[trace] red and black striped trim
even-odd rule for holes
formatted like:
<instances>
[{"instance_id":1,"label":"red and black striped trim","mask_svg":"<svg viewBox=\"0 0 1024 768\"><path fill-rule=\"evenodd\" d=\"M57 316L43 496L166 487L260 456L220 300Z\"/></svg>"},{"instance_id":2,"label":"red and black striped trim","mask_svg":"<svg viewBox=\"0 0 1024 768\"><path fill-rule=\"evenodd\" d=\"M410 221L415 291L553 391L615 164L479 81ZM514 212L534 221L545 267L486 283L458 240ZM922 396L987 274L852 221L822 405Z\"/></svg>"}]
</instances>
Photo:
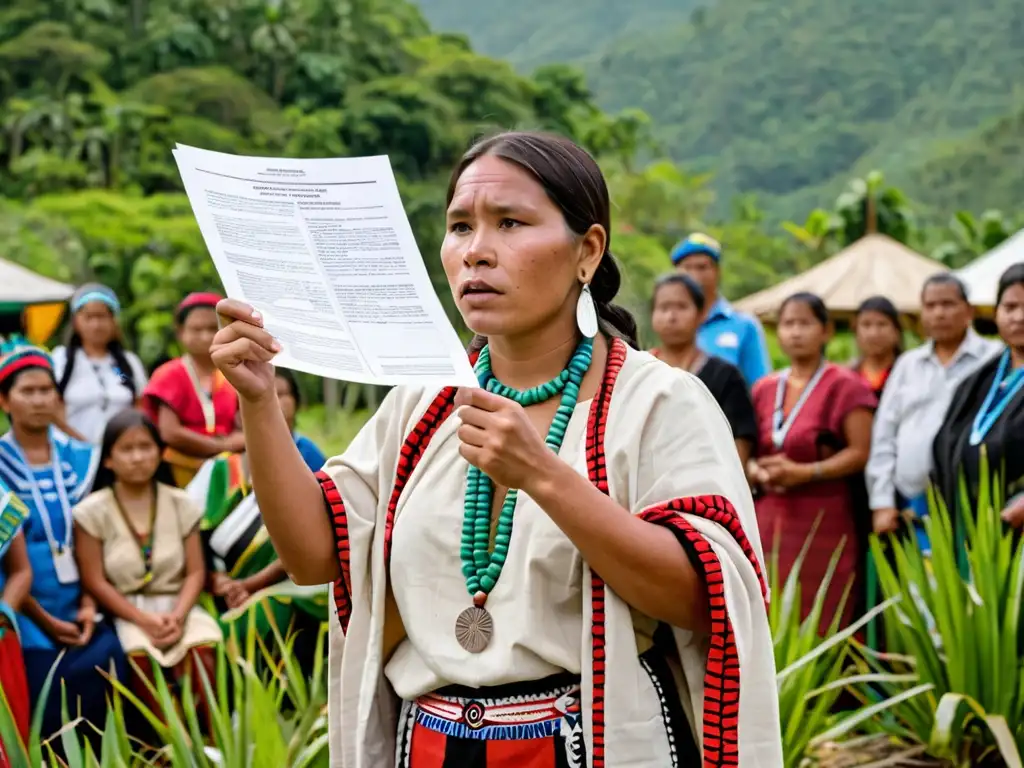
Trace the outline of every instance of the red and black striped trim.
<instances>
[{"instance_id":1,"label":"red and black striped trim","mask_svg":"<svg viewBox=\"0 0 1024 768\"><path fill-rule=\"evenodd\" d=\"M401 448L399 455L395 481L386 512L384 530L384 550L385 562L389 567L394 521L398 503L402 493L415 468L438 428L452 412L457 388L447 387L436 396L406 439Z\"/></svg>"},{"instance_id":2,"label":"red and black striped trim","mask_svg":"<svg viewBox=\"0 0 1024 768\"><path fill-rule=\"evenodd\" d=\"M689 555L695 567L699 567L704 576L709 598L711 624L710 643L704 680L703 721L703 767L710 768L738 765L740 669L737 647L727 608L721 562L705 538L683 515L695 515L719 524L735 537L757 573L763 596L766 588L758 560L749 545L732 504L723 496L710 495L675 499L643 510L638 517L653 524L665 526L673 532Z\"/></svg>"},{"instance_id":3,"label":"red and black striped trim","mask_svg":"<svg viewBox=\"0 0 1024 768\"><path fill-rule=\"evenodd\" d=\"M611 341L604 375L600 388L592 403L587 427L585 452L589 479L598 489L607 494L609 489L604 449L604 438L612 392L619 373L625 361L627 350L625 343L617 338ZM603 578L591 571L592 613L593 702L592 717L593 745L592 768L605 768L605 719L606 649L605 586Z\"/></svg>"},{"instance_id":4,"label":"red and black striped trim","mask_svg":"<svg viewBox=\"0 0 1024 768\"><path fill-rule=\"evenodd\" d=\"M342 632L347 632L348 625L352 610L350 560L350 547L345 506L340 492L333 480L327 473L321 470L316 475L328 508L335 539L340 575L333 584L333 595Z\"/></svg>"}]
</instances>

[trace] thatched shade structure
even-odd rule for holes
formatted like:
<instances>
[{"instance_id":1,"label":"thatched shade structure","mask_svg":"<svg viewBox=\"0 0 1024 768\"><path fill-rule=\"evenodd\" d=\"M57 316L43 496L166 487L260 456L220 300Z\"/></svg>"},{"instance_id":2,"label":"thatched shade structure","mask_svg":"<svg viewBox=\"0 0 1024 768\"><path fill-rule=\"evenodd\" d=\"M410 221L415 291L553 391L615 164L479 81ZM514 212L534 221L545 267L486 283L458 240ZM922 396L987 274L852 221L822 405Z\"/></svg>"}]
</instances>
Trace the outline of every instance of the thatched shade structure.
<instances>
[{"instance_id":1,"label":"thatched shade structure","mask_svg":"<svg viewBox=\"0 0 1024 768\"><path fill-rule=\"evenodd\" d=\"M786 298L797 292L810 292L820 296L836 319L846 319L852 316L863 300L873 295L884 295L893 302L901 314L916 315L920 313L920 294L923 283L929 276L947 270L942 264L919 254L886 235L876 233L867 235L836 254L801 274L735 302L737 308L770 322L777 318L779 307Z\"/></svg>"},{"instance_id":2,"label":"thatched shade structure","mask_svg":"<svg viewBox=\"0 0 1024 768\"><path fill-rule=\"evenodd\" d=\"M37 274L19 265L0 259L0 315L20 315L21 330L30 341L37 344L44 344L58 328L63 317L68 299L74 291L74 287Z\"/></svg>"},{"instance_id":3,"label":"thatched shade structure","mask_svg":"<svg viewBox=\"0 0 1024 768\"><path fill-rule=\"evenodd\" d=\"M977 258L957 273L967 287L971 304L989 313L995 307L998 283L1001 276L1006 269L1015 264L1024 262L1024 230L1021 230L985 254Z\"/></svg>"}]
</instances>

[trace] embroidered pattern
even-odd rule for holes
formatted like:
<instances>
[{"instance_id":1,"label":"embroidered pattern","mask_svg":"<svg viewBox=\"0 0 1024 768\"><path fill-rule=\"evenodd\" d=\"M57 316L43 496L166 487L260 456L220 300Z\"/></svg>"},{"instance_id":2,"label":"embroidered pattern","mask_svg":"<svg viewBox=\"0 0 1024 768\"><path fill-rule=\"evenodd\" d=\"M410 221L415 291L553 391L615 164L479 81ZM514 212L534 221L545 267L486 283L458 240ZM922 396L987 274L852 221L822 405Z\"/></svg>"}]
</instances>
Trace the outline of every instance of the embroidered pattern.
<instances>
[{"instance_id":1,"label":"embroidered pattern","mask_svg":"<svg viewBox=\"0 0 1024 768\"><path fill-rule=\"evenodd\" d=\"M499 698L475 699L429 694L417 699L415 720L418 725L449 737L484 741L499 740L524 740L569 735L567 745L580 724L580 690L577 684L542 693Z\"/></svg>"},{"instance_id":2,"label":"embroidered pattern","mask_svg":"<svg viewBox=\"0 0 1024 768\"><path fill-rule=\"evenodd\" d=\"M648 522L671 528L688 544L688 548L702 568L708 592L711 617L711 635L704 682L703 733L704 768L738 765L740 670L737 647L727 608L721 562L705 538L685 519L684 515L696 515L717 523L730 532L740 544L755 569L764 596L766 589L757 560L742 531L736 512L728 500L720 496L701 496L675 499L644 510L639 516Z\"/></svg>"},{"instance_id":3,"label":"embroidered pattern","mask_svg":"<svg viewBox=\"0 0 1024 768\"><path fill-rule=\"evenodd\" d=\"M612 392L619 373L626 359L626 345L621 339L613 339L609 347L607 362L603 380L597 395L593 401L587 427L586 442L586 458L589 480L606 495L609 489L604 449L604 438ZM604 583L599 575L591 571L592 624L591 629L593 665L593 706L592 715L593 749L592 768L605 768L605 636L605 598Z\"/></svg>"},{"instance_id":4,"label":"embroidered pattern","mask_svg":"<svg viewBox=\"0 0 1024 768\"><path fill-rule=\"evenodd\" d=\"M339 621L343 632L347 632L352 609L350 563L350 546L347 523L347 516L343 499L332 478L325 471L319 471L316 475L329 511L334 532L337 554L341 574L334 582L333 594Z\"/></svg>"},{"instance_id":5,"label":"embroidered pattern","mask_svg":"<svg viewBox=\"0 0 1024 768\"><path fill-rule=\"evenodd\" d=\"M678 753L676 743L676 735L674 731L672 721L664 688L660 680L646 659L641 655L638 660L649 677L658 697L662 713L662 718L668 741L670 753L670 766L665 768L678 768Z\"/></svg>"}]
</instances>

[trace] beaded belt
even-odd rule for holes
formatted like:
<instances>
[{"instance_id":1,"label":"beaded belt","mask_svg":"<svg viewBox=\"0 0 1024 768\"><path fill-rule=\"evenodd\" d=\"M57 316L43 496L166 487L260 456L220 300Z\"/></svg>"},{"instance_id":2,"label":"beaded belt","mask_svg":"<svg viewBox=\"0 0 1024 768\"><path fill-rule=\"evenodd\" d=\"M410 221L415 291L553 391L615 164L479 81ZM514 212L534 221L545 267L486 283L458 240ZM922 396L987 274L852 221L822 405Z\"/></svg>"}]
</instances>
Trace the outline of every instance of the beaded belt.
<instances>
[{"instance_id":1,"label":"beaded belt","mask_svg":"<svg viewBox=\"0 0 1024 768\"><path fill-rule=\"evenodd\" d=\"M575 721L580 715L580 690L578 684L535 695L503 698L479 699L444 696L434 693L418 698L415 703L417 725L452 737L485 740L517 740L549 737L561 731L563 720Z\"/></svg>"}]
</instances>

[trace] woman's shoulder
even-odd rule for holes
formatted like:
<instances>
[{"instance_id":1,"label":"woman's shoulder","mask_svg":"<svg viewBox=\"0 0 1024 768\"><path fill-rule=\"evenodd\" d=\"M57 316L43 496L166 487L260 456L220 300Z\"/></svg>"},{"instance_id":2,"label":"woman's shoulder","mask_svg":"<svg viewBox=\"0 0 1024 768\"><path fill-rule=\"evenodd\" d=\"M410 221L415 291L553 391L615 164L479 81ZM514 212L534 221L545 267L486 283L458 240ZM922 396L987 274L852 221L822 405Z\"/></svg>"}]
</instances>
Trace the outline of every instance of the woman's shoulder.
<instances>
[{"instance_id":1,"label":"woman's shoulder","mask_svg":"<svg viewBox=\"0 0 1024 768\"><path fill-rule=\"evenodd\" d=\"M193 504L192 500L186 491L183 489L163 483L157 482L157 493L161 496L171 501L176 504Z\"/></svg>"},{"instance_id":2,"label":"woman's shoulder","mask_svg":"<svg viewBox=\"0 0 1024 768\"><path fill-rule=\"evenodd\" d=\"M639 417L657 407L667 407L673 410L700 412L707 403L715 403L714 399L703 382L696 376L684 370L670 366L646 352L629 349L617 377L612 395L612 404L630 413L630 418Z\"/></svg>"},{"instance_id":3,"label":"woman's shoulder","mask_svg":"<svg viewBox=\"0 0 1024 768\"><path fill-rule=\"evenodd\" d=\"M186 372L182 359L179 357L167 361L161 364L153 371L152 378L154 381L170 377L174 377Z\"/></svg>"},{"instance_id":4,"label":"woman's shoulder","mask_svg":"<svg viewBox=\"0 0 1024 768\"><path fill-rule=\"evenodd\" d=\"M115 509L115 499L111 488L107 487L90 493L81 500L74 508L74 515L76 519L85 518L94 518L98 515L104 515L109 511Z\"/></svg>"}]
</instances>

